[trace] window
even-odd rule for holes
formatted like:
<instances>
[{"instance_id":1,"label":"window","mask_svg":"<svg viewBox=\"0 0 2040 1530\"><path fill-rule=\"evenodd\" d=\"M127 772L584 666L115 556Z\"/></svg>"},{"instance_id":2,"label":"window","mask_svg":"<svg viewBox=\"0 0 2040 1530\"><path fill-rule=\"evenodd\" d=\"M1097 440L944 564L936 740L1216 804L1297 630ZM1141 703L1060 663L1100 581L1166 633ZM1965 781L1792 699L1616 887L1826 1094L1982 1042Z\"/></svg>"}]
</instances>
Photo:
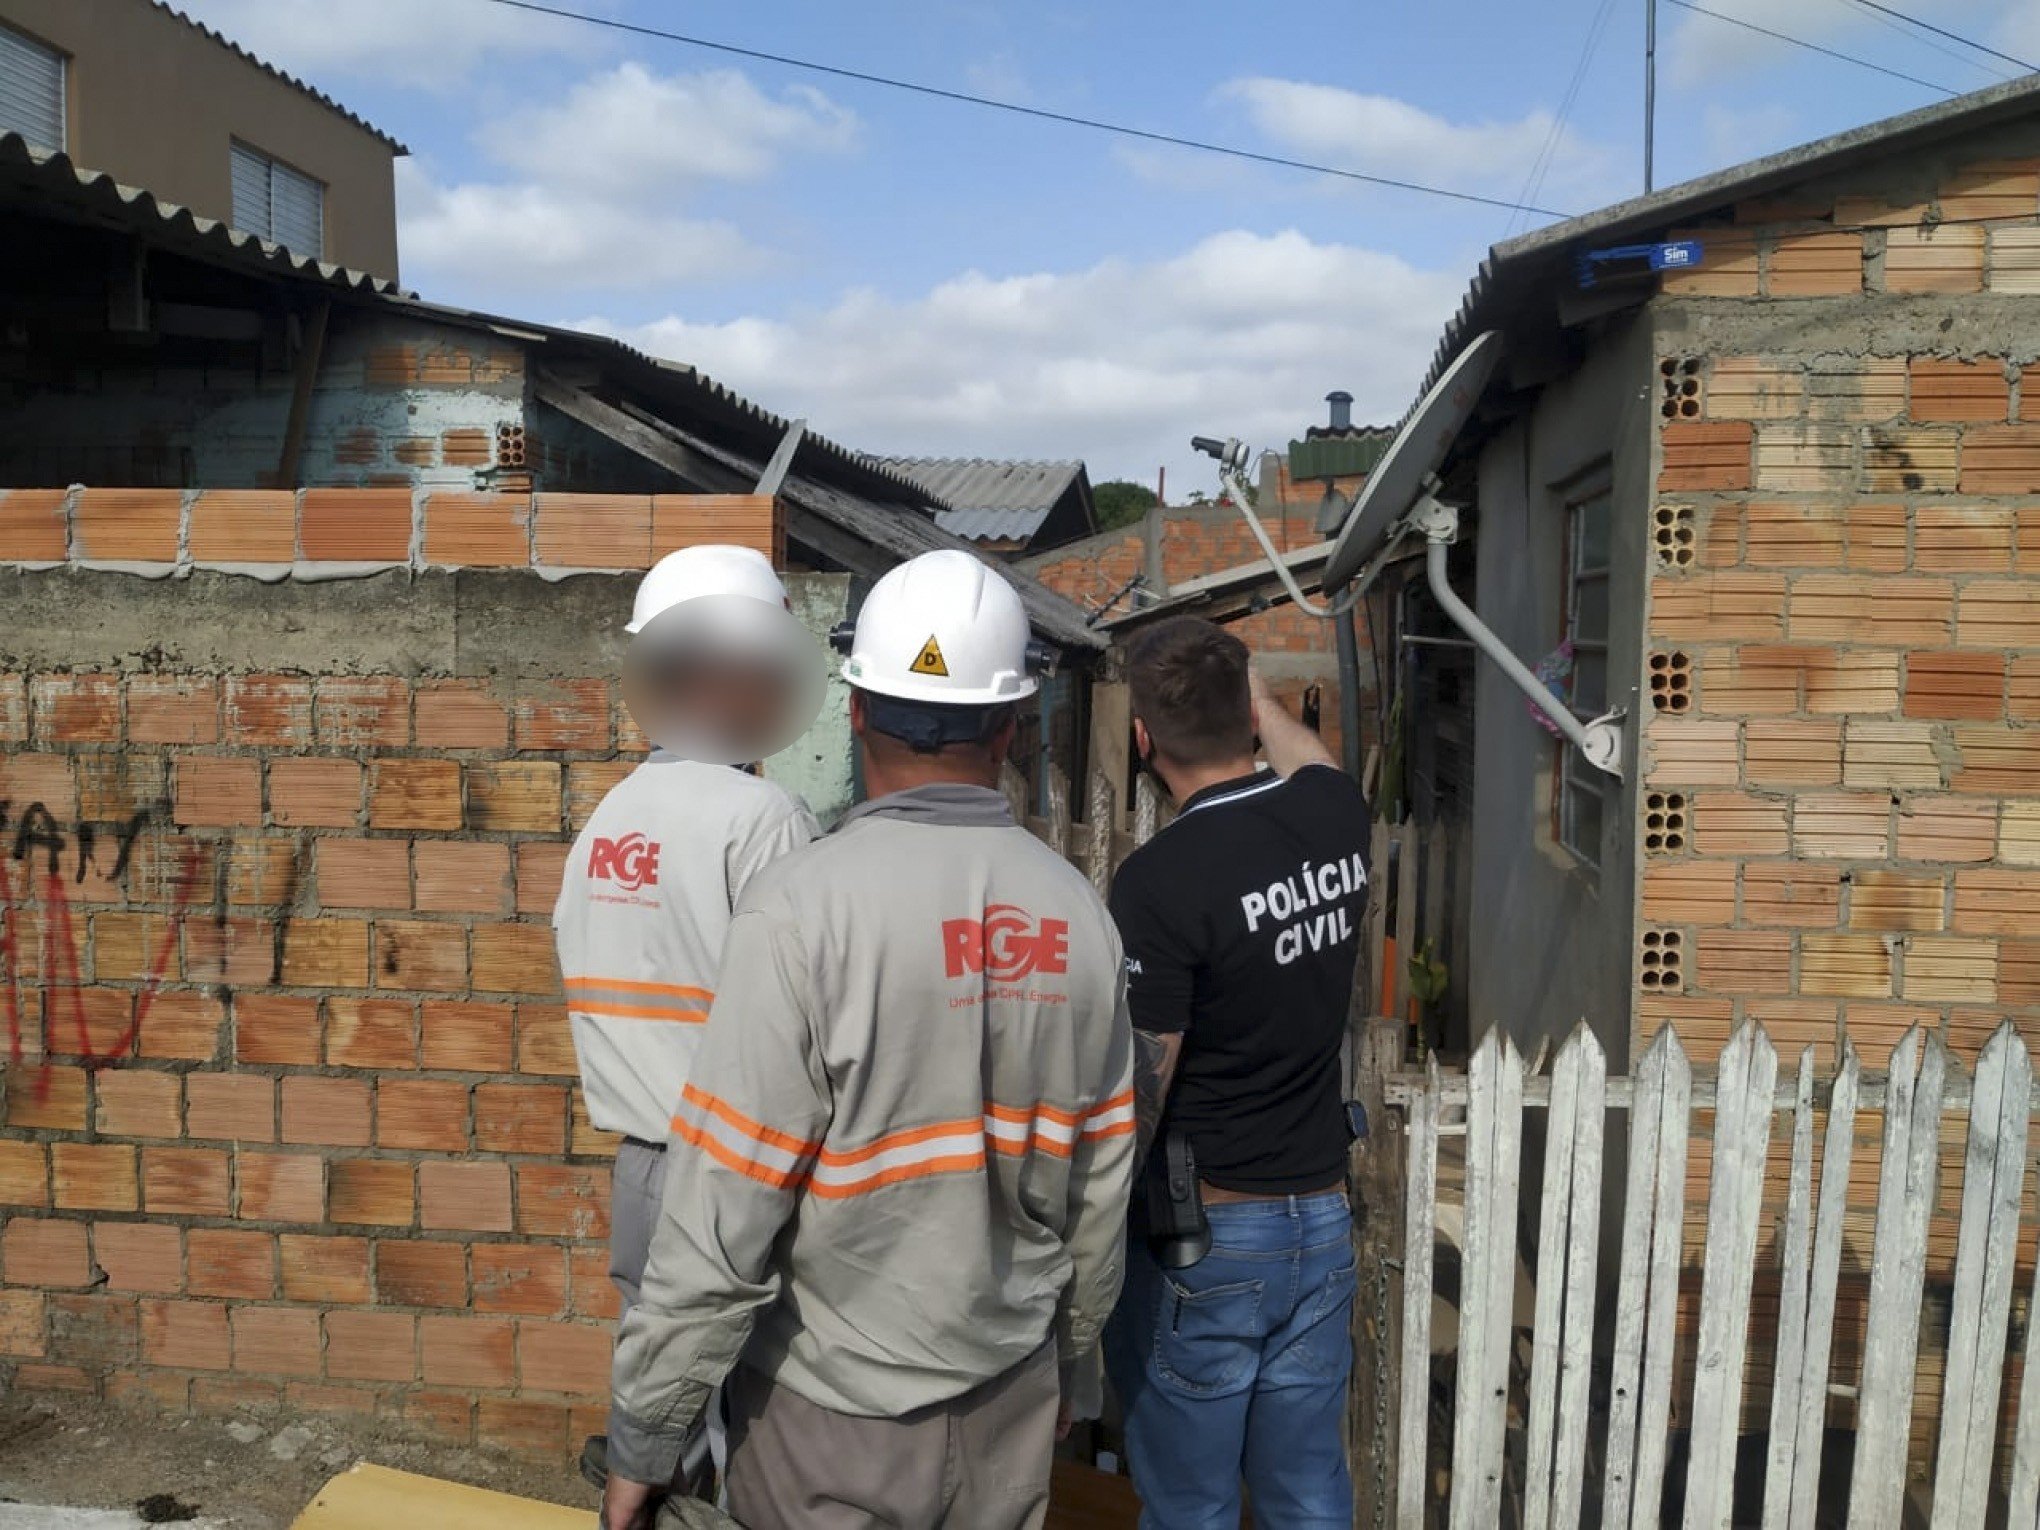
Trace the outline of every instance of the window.
<instances>
[{"instance_id":1,"label":"window","mask_svg":"<svg viewBox=\"0 0 2040 1530\"><path fill-rule=\"evenodd\" d=\"M1574 714L1584 720L1596 718L1608 710L1609 551L1611 506L1611 488L1603 481L1567 502L1567 575L1564 635L1573 655L1565 697ZM1562 741L1558 789L1557 835L1565 848L1589 867L1599 867L1609 778L1589 764L1574 745Z\"/></svg>"},{"instance_id":2,"label":"window","mask_svg":"<svg viewBox=\"0 0 2040 1530\"><path fill-rule=\"evenodd\" d=\"M64 55L21 33L0 24L0 132L15 132L40 149L63 150L66 146L66 61Z\"/></svg>"},{"instance_id":3,"label":"window","mask_svg":"<svg viewBox=\"0 0 2040 1530\"><path fill-rule=\"evenodd\" d=\"M234 226L282 245L296 253L316 258L323 256L323 184L246 145L235 143L230 147Z\"/></svg>"}]
</instances>

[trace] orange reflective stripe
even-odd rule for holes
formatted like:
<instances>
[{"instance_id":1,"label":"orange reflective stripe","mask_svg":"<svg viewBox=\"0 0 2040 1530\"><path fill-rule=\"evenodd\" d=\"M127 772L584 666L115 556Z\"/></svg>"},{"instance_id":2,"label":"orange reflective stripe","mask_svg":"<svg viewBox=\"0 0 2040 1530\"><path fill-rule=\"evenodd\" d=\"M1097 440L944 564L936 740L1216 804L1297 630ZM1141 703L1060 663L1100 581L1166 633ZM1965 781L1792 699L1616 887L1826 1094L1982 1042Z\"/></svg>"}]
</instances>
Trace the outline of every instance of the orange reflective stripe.
<instances>
[{"instance_id":1,"label":"orange reflective stripe","mask_svg":"<svg viewBox=\"0 0 2040 1530\"><path fill-rule=\"evenodd\" d=\"M693 1123L676 1117L672 1124L674 1134L683 1141L705 1152L723 1166L775 1190L786 1190L796 1186L803 1176L799 1171L783 1171L739 1154Z\"/></svg>"},{"instance_id":2,"label":"orange reflective stripe","mask_svg":"<svg viewBox=\"0 0 2040 1530\"><path fill-rule=\"evenodd\" d=\"M568 1008L575 1013L612 1018L662 1020L688 1024L704 1024L708 1017L706 1009L674 1008L659 1008L625 1005L569 996Z\"/></svg>"},{"instance_id":3,"label":"orange reflective stripe","mask_svg":"<svg viewBox=\"0 0 2040 1530\"><path fill-rule=\"evenodd\" d=\"M816 1141L800 1139L764 1126L689 1083L683 1087L683 1099L710 1113L745 1136L803 1158L813 1155L822 1145Z\"/></svg>"},{"instance_id":4,"label":"orange reflective stripe","mask_svg":"<svg viewBox=\"0 0 2040 1530\"><path fill-rule=\"evenodd\" d=\"M981 1151L893 1167L848 1184L830 1185L810 1180L806 1192L819 1198L836 1199L852 1198L896 1183L938 1175L970 1171L983 1168L986 1161Z\"/></svg>"},{"instance_id":5,"label":"orange reflective stripe","mask_svg":"<svg viewBox=\"0 0 2040 1530\"><path fill-rule=\"evenodd\" d=\"M1017 1124L1025 1124L1044 1119L1065 1126L1075 1126L1081 1119L1077 1114L1058 1110L1045 1104L1037 1105L1031 1108L1015 1108L987 1102L985 1112L996 1119Z\"/></svg>"},{"instance_id":6,"label":"orange reflective stripe","mask_svg":"<svg viewBox=\"0 0 2040 1530\"><path fill-rule=\"evenodd\" d=\"M1082 1140L1089 1141L1104 1140L1134 1133L1138 1127L1135 1120L1128 1119L1087 1129L1082 1135Z\"/></svg>"},{"instance_id":7,"label":"orange reflective stripe","mask_svg":"<svg viewBox=\"0 0 2040 1530\"><path fill-rule=\"evenodd\" d=\"M981 1130L981 1119L975 1117L906 1130L888 1135L859 1148L842 1152L823 1150L819 1156L819 1161L832 1167L846 1166L866 1161L885 1152L936 1138Z\"/></svg>"},{"instance_id":8,"label":"orange reflective stripe","mask_svg":"<svg viewBox=\"0 0 2040 1530\"><path fill-rule=\"evenodd\" d=\"M1085 1119L1089 1120L1106 1115L1132 1105L1135 1099L1134 1091L1129 1088L1120 1094L1102 1103L1086 1114Z\"/></svg>"},{"instance_id":9,"label":"orange reflective stripe","mask_svg":"<svg viewBox=\"0 0 2040 1530\"><path fill-rule=\"evenodd\" d=\"M640 994L665 995L708 1003L713 1001L714 994L712 990L691 985L669 984L581 975L563 979L565 988L570 991L578 989L612 990Z\"/></svg>"}]
</instances>

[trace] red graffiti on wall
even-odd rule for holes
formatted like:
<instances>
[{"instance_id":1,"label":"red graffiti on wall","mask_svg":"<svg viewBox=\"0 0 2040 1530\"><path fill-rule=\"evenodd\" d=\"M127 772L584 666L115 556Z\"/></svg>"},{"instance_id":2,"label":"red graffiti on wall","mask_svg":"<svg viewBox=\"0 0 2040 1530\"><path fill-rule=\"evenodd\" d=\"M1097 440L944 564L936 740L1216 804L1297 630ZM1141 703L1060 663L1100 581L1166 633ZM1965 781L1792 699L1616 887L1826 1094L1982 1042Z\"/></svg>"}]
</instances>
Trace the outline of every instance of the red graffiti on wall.
<instances>
[{"instance_id":1,"label":"red graffiti on wall","mask_svg":"<svg viewBox=\"0 0 2040 1530\"><path fill-rule=\"evenodd\" d=\"M165 926L152 951L125 1028L103 1045L95 1044L86 1004L78 935L61 861L66 842L51 814L38 802L24 811L9 854L0 855L0 1003L4 1003L10 1067L19 1067L27 1054L20 933L21 913L33 904L40 917L38 959L31 988L41 989L40 1055L76 1055L88 1070L110 1066L130 1053L176 955L180 924L195 898L202 860L195 853L183 856ZM118 829L118 851L107 880L117 883L127 870L134 844L150 815L143 812ZM82 883L94 863L95 833L90 825L80 824L75 835L76 881ZM46 1063L35 1069L34 1088L37 1102L47 1100L53 1077ZM74 1044L56 1046L67 1019ZM35 851L42 850L47 860L38 875ZM5 805L0 803L0 828L5 825ZM13 867L19 866L19 896Z\"/></svg>"}]
</instances>

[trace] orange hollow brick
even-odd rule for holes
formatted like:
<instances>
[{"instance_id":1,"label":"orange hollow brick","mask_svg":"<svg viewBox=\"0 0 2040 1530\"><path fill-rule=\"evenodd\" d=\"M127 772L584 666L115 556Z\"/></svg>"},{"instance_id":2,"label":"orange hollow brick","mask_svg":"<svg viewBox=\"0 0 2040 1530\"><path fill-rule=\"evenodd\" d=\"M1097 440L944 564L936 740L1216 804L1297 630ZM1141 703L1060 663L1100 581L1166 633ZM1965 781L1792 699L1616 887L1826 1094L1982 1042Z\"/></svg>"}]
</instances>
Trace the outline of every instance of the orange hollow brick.
<instances>
[{"instance_id":1,"label":"orange hollow brick","mask_svg":"<svg viewBox=\"0 0 2040 1530\"><path fill-rule=\"evenodd\" d=\"M251 1220L293 1223L315 1223L323 1219L325 1196L325 1164L317 1155L259 1152L242 1149L236 1153L235 1168L240 1218Z\"/></svg>"},{"instance_id":2,"label":"orange hollow brick","mask_svg":"<svg viewBox=\"0 0 2040 1530\"><path fill-rule=\"evenodd\" d=\"M377 1142L383 1148L463 1152L468 1148L468 1085L450 1080L384 1078L378 1083Z\"/></svg>"},{"instance_id":3,"label":"orange hollow brick","mask_svg":"<svg viewBox=\"0 0 2040 1530\"><path fill-rule=\"evenodd\" d=\"M476 1311L542 1317L559 1317L567 1311L567 1279L566 1250L555 1244L521 1243L477 1243L472 1250L473 1304Z\"/></svg>"},{"instance_id":4,"label":"orange hollow brick","mask_svg":"<svg viewBox=\"0 0 2040 1530\"><path fill-rule=\"evenodd\" d=\"M1899 931L1935 934L1944 928L1945 885L1940 874L1901 872L1878 868L1867 868L1856 873L1852 879L1849 896L1849 927L1856 930Z\"/></svg>"},{"instance_id":5,"label":"orange hollow brick","mask_svg":"<svg viewBox=\"0 0 2040 1530\"><path fill-rule=\"evenodd\" d=\"M151 1070L124 1068L99 1071L93 1077L94 1119L97 1132L104 1136L174 1138L182 1135L180 1082L175 1074Z\"/></svg>"},{"instance_id":6,"label":"orange hollow brick","mask_svg":"<svg viewBox=\"0 0 2040 1530\"><path fill-rule=\"evenodd\" d=\"M408 1069L417 1067L418 1027L413 1004L407 1000L387 1000L334 996L327 1000L326 1061L333 1066L364 1069Z\"/></svg>"},{"instance_id":7,"label":"orange hollow brick","mask_svg":"<svg viewBox=\"0 0 2040 1530\"><path fill-rule=\"evenodd\" d=\"M67 494L65 490L16 490L0 491L0 562L63 562L69 556L69 531L66 510Z\"/></svg>"},{"instance_id":8,"label":"orange hollow brick","mask_svg":"<svg viewBox=\"0 0 2040 1530\"><path fill-rule=\"evenodd\" d=\"M490 1152L558 1155L566 1149L567 1091L559 1086L485 1083L477 1086L474 1095L475 1138L478 1149Z\"/></svg>"},{"instance_id":9,"label":"orange hollow brick","mask_svg":"<svg viewBox=\"0 0 2040 1530\"><path fill-rule=\"evenodd\" d=\"M1960 486L1963 493L1990 496L2040 493L2040 424L1970 426L1962 434Z\"/></svg>"},{"instance_id":10,"label":"orange hollow brick","mask_svg":"<svg viewBox=\"0 0 2040 1530\"><path fill-rule=\"evenodd\" d=\"M218 682L209 678L179 675L142 674L128 680L126 697L127 737L130 743L195 745L217 743L219 736L220 690Z\"/></svg>"},{"instance_id":11,"label":"orange hollow brick","mask_svg":"<svg viewBox=\"0 0 2040 1530\"><path fill-rule=\"evenodd\" d=\"M327 918L293 920L283 937L282 983L292 987L357 988L369 986L369 925L364 921Z\"/></svg>"},{"instance_id":12,"label":"orange hollow brick","mask_svg":"<svg viewBox=\"0 0 2040 1530\"><path fill-rule=\"evenodd\" d=\"M537 563L554 568L639 569L650 565L652 508L650 495L541 494L536 497L534 537Z\"/></svg>"},{"instance_id":13,"label":"orange hollow brick","mask_svg":"<svg viewBox=\"0 0 2040 1530\"><path fill-rule=\"evenodd\" d=\"M1915 420L1940 422L2005 421L2010 409L2010 391L2002 359L1966 360L1916 356L1909 362L1910 414Z\"/></svg>"},{"instance_id":14,"label":"orange hollow brick","mask_svg":"<svg viewBox=\"0 0 2040 1530\"><path fill-rule=\"evenodd\" d=\"M243 1062L285 1064L315 1064L320 1061L321 1039L317 1000L274 995L237 993L233 999L236 1059Z\"/></svg>"},{"instance_id":15,"label":"orange hollow brick","mask_svg":"<svg viewBox=\"0 0 2040 1530\"><path fill-rule=\"evenodd\" d=\"M359 839L350 837L324 836L313 842L319 904L328 909L406 908L410 903L410 841L402 838Z\"/></svg>"},{"instance_id":16,"label":"orange hollow brick","mask_svg":"<svg viewBox=\"0 0 2040 1530\"><path fill-rule=\"evenodd\" d=\"M375 922L374 982L377 988L445 992L458 991L467 987L467 931L464 925L446 922L385 920Z\"/></svg>"},{"instance_id":17,"label":"orange hollow brick","mask_svg":"<svg viewBox=\"0 0 2040 1530\"><path fill-rule=\"evenodd\" d=\"M371 791L370 823L374 828L455 829L462 825L461 766L452 760L379 760L374 767Z\"/></svg>"},{"instance_id":18,"label":"orange hollow brick","mask_svg":"<svg viewBox=\"0 0 2040 1530\"><path fill-rule=\"evenodd\" d=\"M504 747L508 738L508 711L483 682L464 679L421 681L415 691L415 737L420 748L449 749L495 749Z\"/></svg>"},{"instance_id":19,"label":"orange hollow brick","mask_svg":"<svg viewBox=\"0 0 2040 1530\"><path fill-rule=\"evenodd\" d=\"M199 494L192 505L188 538L190 555L195 562L214 564L290 563L295 559L297 535L297 495L287 490L207 490Z\"/></svg>"},{"instance_id":20,"label":"orange hollow brick","mask_svg":"<svg viewBox=\"0 0 2040 1530\"><path fill-rule=\"evenodd\" d=\"M81 1221L14 1216L0 1227L0 1278L15 1286L82 1287L92 1283L91 1263L87 1248L87 1225Z\"/></svg>"},{"instance_id":21,"label":"orange hollow brick","mask_svg":"<svg viewBox=\"0 0 2040 1530\"><path fill-rule=\"evenodd\" d=\"M4 1111L0 1111L0 1121L9 1127L70 1131L86 1130L87 1106L86 1072L83 1068L57 1064L40 1064L34 1067L10 1067L0 1078L0 1101L4 1101Z\"/></svg>"},{"instance_id":22,"label":"orange hollow brick","mask_svg":"<svg viewBox=\"0 0 2040 1530\"><path fill-rule=\"evenodd\" d=\"M516 1205L516 1231L531 1236L601 1240L609 1234L609 1177L607 1169L590 1166L525 1162L515 1165Z\"/></svg>"},{"instance_id":23,"label":"orange hollow brick","mask_svg":"<svg viewBox=\"0 0 2040 1530\"><path fill-rule=\"evenodd\" d=\"M226 1307L215 1302L144 1299L140 1304L140 1344L143 1363L185 1370L225 1371L231 1367L231 1341Z\"/></svg>"},{"instance_id":24,"label":"orange hollow brick","mask_svg":"<svg viewBox=\"0 0 2040 1530\"><path fill-rule=\"evenodd\" d=\"M607 1388L613 1342L609 1327L575 1323L526 1320L518 1322L517 1346L521 1387L527 1390L581 1396L601 1396Z\"/></svg>"},{"instance_id":25,"label":"orange hollow brick","mask_svg":"<svg viewBox=\"0 0 2040 1530\"><path fill-rule=\"evenodd\" d=\"M516 748L523 750L564 750L597 751L610 748L610 691L608 682L597 677L544 682L537 690L518 696L514 710Z\"/></svg>"},{"instance_id":26,"label":"orange hollow brick","mask_svg":"<svg viewBox=\"0 0 2040 1530\"><path fill-rule=\"evenodd\" d=\"M97 1222L92 1227L92 1255L95 1264L106 1273L105 1285L108 1290L157 1294L178 1294L183 1284L183 1233L178 1226L146 1222Z\"/></svg>"},{"instance_id":27,"label":"orange hollow brick","mask_svg":"<svg viewBox=\"0 0 2040 1530\"><path fill-rule=\"evenodd\" d=\"M50 1196L48 1178L46 1145L38 1141L19 1141L0 1139L0 1207L44 1208L49 1205Z\"/></svg>"},{"instance_id":28,"label":"orange hollow brick","mask_svg":"<svg viewBox=\"0 0 2040 1530\"><path fill-rule=\"evenodd\" d=\"M2040 872L2004 868L1981 868L1957 873L1955 881L1953 929L1959 933L2018 935L2035 932L2034 909L2040 906Z\"/></svg>"},{"instance_id":29,"label":"orange hollow brick","mask_svg":"<svg viewBox=\"0 0 2040 1530\"><path fill-rule=\"evenodd\" d=\"M569 1021L563 1006L523 1002L516 1007L516 1070L523 1074L565 1077L577 1076L579 1070Z\"/></svg>"},{"instance_id":30,"label":"orange hollow brick","mask_svg":"<svg viewBox=\"0 0 2040 1530\"><path fill-rule=\"evenodd\" d=\"M322 1304L364 1304L372 1301L368 1239L357 1236L332 1236L286 1233L277 1238L282 1293L286 1300Z\"/></svg>"},{"instance_id":31,"label":"orange hollow brick","mask_svg":"<svg viewBox=\"0 0 2040 1530\"><path fill-rule=\"evenodd\" d=\"M524 1398L484 1397L477 1400L475 1429L478 1444L531 1457L558 1458L563 1448L562 1441L571 1438L572 1410L563 1404Z\"/></svg>"},{"instance_id":32,"label":"orange hollow brick","mask_svg":"<svg viewBox=\"0 0 2040 1530\"><path fill-rule=\"evenodd\" d=\"M269 764L269 791L272 821L281 827L352 827L357 824L361 808L363 777L361 765L354 760L301 757L274 759Z\"/></svg>"},{"instance_id":33,"label":"orange hollow brick","mask_svg":"<svg viewBox=\"0 0 2040 1530\"><path fill-rule=\"evenodd\" d=\"M338 1311L325 1314L327 1376L339 1379L408 1382L416 1378L416 1319L409 1314Z\"/></svg>"},{"instance_id":34,"label":"orange hollow brick","mask_svg":"<svg viewBox=\"0 0 2040 1530\"><path fill-rule=\"evenodd\" d=\"M1968 1003L1992 1003L1998 998L1998 944L1991 940L1938 936L1910 938L1905 945L1903 995L1908 1000Z\"/></svg>"},{"instance_id":35,"label":"orange hollow brick","mask_svg":"<svg viewBox=\"0 0 2040 1530\"><path fill-rule=\"evenodd\" d=\"M126 1144L58 1142L51 1145L51 1165L55 1204L61 1210L136 1211L139 1206L136 1148Z\"/></svg>"},{"instance_id":36,"label":"orange hollow brick","mask_svg":"<svg viewBox=\"0 0 2040 1530\"><path fill-rule=\"evenodd\" d=\"M421 1375L428 1384L450 1386L506 1388L514 1384L514 1326L507 1318L427 1316L420 1319Z\"/></svg>"},{"instance_id":37,"label":"orange hollow brick","mask_svg":"<svg viewBox=\"0 0 2040 1530\"><path fill-rule=\"evenodd\" d=\"M572 847L560 842L524 841L516 845L516 913L550 916L557 902L563 881L565 864Z\"/></svg>"},{"instance_id":38,"label":"orange hollow brick","mask_svg":"<svg viewBox=\"0 0 2040 1530\"><path fill-rule=\"evenodd\" d=\"M377 1226L408 1226L414 1221L414 1166L409 1159L333 1159L328 1166L328 1219L337 1224L357 1224Z\"/></svg>"},{"instance_id":39,"label":"orange hollow brick","mask_svg":"<svg viewBox=\"0 0 2040 1530\"><path fill-rule=\"evenodd\" d=\"M504 1232L513 1230L511 1166L500 1162L467 1162L425 1161L419 1168L420 1225L429 1230Z\"/></svg>"},{"instance_id":40,"label":"orange hollow brick","mask_svg":"<svg viewBox=\"0 0 2040 1530\"><path fill-rule=\"evenodd\" d=\"M476 992L552 996L560 991L559 975L552 933L547 924L495 923L475 926L472 937L472 986Z\"/></svg>"},{"instance_id":41,"label":"orange hollow brick","mask_svg":"<svg viewBox=\"0 0 2040 1530\"><path fill-rule=\"evenodd\" d=\"M335 489L304 490L299 509L299 542L303 558L311 561L406 563L410 560L413 519L412 491L407 488Z\"/></svg>"},{"instance_id":42,"label":"orange hollow brick","mask_svg":"<svg viewBox=\"0 0 2040 1530\"><path fill-rule=\"evenodd\" d=\"M424 561L429 565L452 567L529 567L531 560L531 500L529 494L438 492L428 495L424 510Z\"/></svg>"},{"instance_id":43,"label":"orange hollow brick","mask_svg":"<svg viewBox=\"0 0 2040 1530\"><path fill-rule=\"evenodd\" d=\"M241 1229L194 1228L187 1235L188 1278L187 1288L190 1295L253 1300L271 1300L276 1294L276 1239L272 1233Z\"/></svg>"},{"instance_id":44,"label":"orange hollow brick","mask_svg":"<svg viewBox=\"0 0 2040 1530\"><path fill-rule=\"evenodd\" d=\"M375 1272L378 1304L387 1306L462 1308L468 1306L467 1244L449 1241L380 1239L375 1244Z\"/></svg>"},{"instance_id":45,"label":"orange hollow brick","mask_svg":"<svg viewBox=\"0 0 2040 1530\"><path fill-rule=\"evenodd\" d=\"M76 496L72 510L72 535L78 558L97 561L173 563L177 558L184 499L180 490L173 489L85 489Z\"/></svg>"},{"instance_id":46,"label":"orange hollow brick","mask_svg":"<svg viewBox=\"0 0 2040 1530\"><path fill-rule=\"evenodd\" d=\"M410 692L405 680L386 676L329 676L319 679L313 708L317 741L328 746L345 748L402 747L410 741Z\"/></svg>"},{"instance_id":47,"label":"orange hollow brick","mask_svg":"<svg viewBox=\"0 0 2040 1530\"><path fill-rule=\"evenodd\" d=\"M319 1375L322 1347L318 1312L295 1308L242 1306L231 1309L234 1370L258 1375L309 1376Z\"/></svg>"},{"instance_id":48,"label":"orange hollow brick","mask_svg":"<svg viewBox=\"0 0 2040 1530\"><path fill-rule=\"evenodd\" d=\"M1992 860L1997 840L1999 809L1997 802L1951 797L1914 797L1901 806L1898 821L1897 855L1901 860L1972 863Z\"/></svg>"},{"instance_id":49,"label":"orange hollow brick","mask_svg":"<svg viewBox=\"0 0 2040 1530\"><path fill-rule=\"evenodd\" d=\"M366 1147L370 1140L370 1091L366 1080L295 1075L284 1077L280 1085L282 1140L287 1143Z\"/></svg>"},{"instance_id":50,"label":"orange hollow brick","mask_svg":"<svg viewBox=\"0 0 2040 1530\"><path fill-rule=\"evenodd\" d=\"M162 1214L223 1217L229 1214L231 1183L228 1155L223 1151L211 1149L144 1147L141 1151L143 1209L152 1214Z\"/></svg>"},{"instance_id":51,"label":"orange hollow brick","mask_svg":"<svg viewBox=\"0 0 2040 1530\"><path fill-rule=\"evenodd\" d=\"M501 843L433 840L421 842L417 859L416 906L422 911L446 913L507 913L510 905L510 847Z\"/></svg>"},{"instance_id":52,"label":"orange hollow brick","mask_svg":"<svg viewBox=\"0 0 2040 1530\"><path fill-rule=\"evenodd\" d=\"M174 764L176 820L183 825L260 827L262 822L262 789L260 761L249 758L182 756Z\"/></svg>"},{"instance_id":53,"label":"orange hollow brick","mask_svg":"<svg viewBox=\"0 0 2040 1530\"><path fill-rule=\"evenodd\" d=\"M1808 931L1800 934L1800 991L1807 995L1849 998L1882 998L1892 996L1891 952L1882 936Z\"/></svg>"},{"instance_id":54,"label":"orange hollow brick","mask_svg":"<svg viewBox=\"0 0 2040 1530\"><path fill-rule=\"evenodd\" d=\"M1974 225L1953 224L1895 227L1887 230L1883 272L1886 292L1907 294L1976 292L1982 290L1985 241L1984 229Z\"/></svg>"},{"instance_id":55,"label":"orange hollow brick","mask_svg":"<svg viewBox=\"0 0 2040 1530\"><path fill-rule=\"evenodd\" d=\"M501 1073L510 1071L513 1039L512 1009L504 1003L427 1000L423 1003L421 1015L421 1051L423 1066L432 1070Z\"/></svg>"}]
</instances>

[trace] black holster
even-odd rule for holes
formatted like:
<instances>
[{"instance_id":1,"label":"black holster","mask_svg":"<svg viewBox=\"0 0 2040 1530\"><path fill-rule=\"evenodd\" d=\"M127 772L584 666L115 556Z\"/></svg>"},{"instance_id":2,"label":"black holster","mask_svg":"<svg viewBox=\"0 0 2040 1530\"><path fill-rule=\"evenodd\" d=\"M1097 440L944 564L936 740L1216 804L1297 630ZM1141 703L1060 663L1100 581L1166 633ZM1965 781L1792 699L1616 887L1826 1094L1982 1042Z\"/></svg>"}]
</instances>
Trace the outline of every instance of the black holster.
<instances>
[{"instance_id":1,"label":"black holster","mask_svg":"<svg viewBox=\"0 0 2040 1530\"><path fill-rule=\"evenodd\" d=\"M1149 1152L1143 1184L1146 1234L1152 1258L1164 1269L1182 1269L1198 1263L1208 1252L1212 1242L1192 1146L1180 1131L1166 1131Z\"/></svg>"}]
</instances>

